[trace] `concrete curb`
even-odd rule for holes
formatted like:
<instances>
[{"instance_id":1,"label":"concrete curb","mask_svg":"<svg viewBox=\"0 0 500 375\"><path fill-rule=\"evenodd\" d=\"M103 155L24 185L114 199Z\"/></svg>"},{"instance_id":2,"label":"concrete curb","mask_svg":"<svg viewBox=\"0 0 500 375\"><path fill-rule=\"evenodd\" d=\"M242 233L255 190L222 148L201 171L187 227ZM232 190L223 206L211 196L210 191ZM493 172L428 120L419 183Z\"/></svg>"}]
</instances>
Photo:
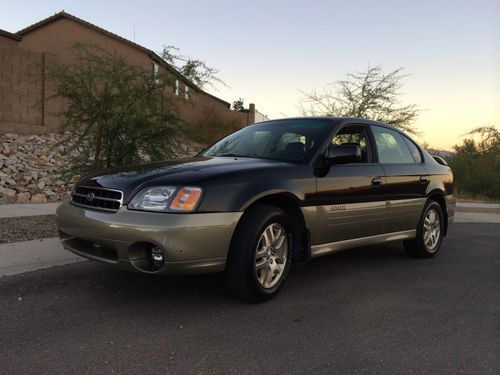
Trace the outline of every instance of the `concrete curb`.
<instances>
[{"instance_id":1,"label":"concrete curb","mask_svg":"<svg viewBox=\"0 0 500 375\"><path fill-rule=\"evenodd\" d=\"M59 238L47 238L49 239L27 241L3 244L0 245L0 276L7 276L62 265L74 263L82 261L87 261L87 259L78 256L62 248Z\"/></svg>"},{"instance_id":2,"label":"concrete curb","mask_svg":"<svg viewBox=\"0 0 500 375\"><path fill-rule=\"evenodd\" d=\"M456 211L455 214L454 221L458 223L462 222L477 223L500 223L500 214L492 213L486 213L468 212L464 212Z\"/></svg>"},{"instance_id":3,"label":"concrete curb","mask_svg":"<svg viewBox=\"0 0 500 375\"><path fill-rule=\"evenodd\" d=\"M462 202L458 201L457 203L457 207L470 208L477 208L496 209L500 209L500 204L492 203L480 203L466 202Z\"/></svg>"}]
</instances>

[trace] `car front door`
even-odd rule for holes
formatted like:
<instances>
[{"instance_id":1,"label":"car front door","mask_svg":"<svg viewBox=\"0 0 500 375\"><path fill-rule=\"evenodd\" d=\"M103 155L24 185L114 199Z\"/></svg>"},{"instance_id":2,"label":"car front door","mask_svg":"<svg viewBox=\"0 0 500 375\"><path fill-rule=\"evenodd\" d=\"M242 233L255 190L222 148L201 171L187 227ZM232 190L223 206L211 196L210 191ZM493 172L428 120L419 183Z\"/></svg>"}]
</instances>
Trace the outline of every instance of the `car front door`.
<instances>
[{"instance_id":1,"label":"car front door","mask_svg":"<svg viewBox=\"0 0 500 375\"><path fill-rule=\"evenodd\" d=\"M422 162L422 156L417 146L408 138L399 132L386 127L371 125L371 128L377 149L379 162L383 169L386 177L384 186L380 189L383 193L387 204L387 212L386 233L392 233L413 230L417 227L425 202L425 193L429 181L429 177Z\"/></svg>"},{"instance_id":2,"label":"car front door","mask_svg":"<svg viewBox=\"0 0 500 375\"><path fill-rule=\"evenodd\" d=\"M319 230L311 234L311 244L325 244L383 234L385 230L385 223L386 203L381 189L385 183L384 170L377 162L371 136L367 125L349 124L340 129L332 139L332 144L358 144L362 151L361 162L331 165L327 170L325 174L317 177L317 190L316 199ZM325 246L325 252L330 250Z\"/></svg>"}]
</instances>

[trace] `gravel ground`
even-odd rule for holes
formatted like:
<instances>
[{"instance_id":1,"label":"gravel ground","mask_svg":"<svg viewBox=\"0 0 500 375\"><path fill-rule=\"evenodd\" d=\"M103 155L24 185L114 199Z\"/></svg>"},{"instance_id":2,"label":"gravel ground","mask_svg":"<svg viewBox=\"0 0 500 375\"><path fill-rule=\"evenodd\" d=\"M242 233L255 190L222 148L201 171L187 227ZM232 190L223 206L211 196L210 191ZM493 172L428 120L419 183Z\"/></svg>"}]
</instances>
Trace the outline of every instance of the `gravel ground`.
<instances>
[{"instance_id":1,"label":"gravel ground","mask_svg":"<svg viewBox=\"0 0 500 375\"><path fill-rule=\"evenodd\" d=\"M39 239L54 237L58 236L56 225L55 215L43 215L39 216L32 216L8 218L0 218L0 243L5 243L25 241Z\"/></svg>"}]
</instances>

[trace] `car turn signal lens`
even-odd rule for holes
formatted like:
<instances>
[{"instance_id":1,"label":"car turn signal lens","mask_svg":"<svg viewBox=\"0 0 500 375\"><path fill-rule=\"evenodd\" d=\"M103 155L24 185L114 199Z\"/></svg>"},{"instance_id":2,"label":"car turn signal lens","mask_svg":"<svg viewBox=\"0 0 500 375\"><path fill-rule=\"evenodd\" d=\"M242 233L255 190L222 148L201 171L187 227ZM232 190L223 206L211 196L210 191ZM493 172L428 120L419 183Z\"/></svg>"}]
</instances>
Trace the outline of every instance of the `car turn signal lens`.
<instances>
[{"instance_id":1,"label":"car turn signal lens","mask_svg":"<svg viewBox=\"0 0 500 375\"><path fill-rule=\"evenodd\" d=\"M196 187L184 187L179 189L173 200L170 205L170 209L176 211L182 211L186 212L193 211L197 204L200 199L202 190Z\"/></svg>"}]
</instances>

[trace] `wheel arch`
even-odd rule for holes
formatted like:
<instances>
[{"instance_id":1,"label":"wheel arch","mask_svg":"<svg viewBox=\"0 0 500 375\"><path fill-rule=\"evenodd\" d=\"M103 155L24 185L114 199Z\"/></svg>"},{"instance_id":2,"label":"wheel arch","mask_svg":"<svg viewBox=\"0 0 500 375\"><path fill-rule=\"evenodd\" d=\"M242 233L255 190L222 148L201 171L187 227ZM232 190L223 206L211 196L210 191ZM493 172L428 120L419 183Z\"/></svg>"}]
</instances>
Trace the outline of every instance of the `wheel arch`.
<instances>
[{"instance_id":1,"label":"wheel arch","mask_svg":"<svg viewBox=\"0 0 500 375\"><path fill-rule=\"evenodd\" d=\"M244 213L240 219L236 228L233 234L234 235L242 223L246 213L251 208L257 205L265 205L278 207L287 213L293 220L296 226L299 236L298 246L295 247L294 260L294 264L303 264L310 258L310 235L305 223L305 219L301 209L300 199L292 193L285 191L271 191L254 198L245 204L243 209Z\"/></svg>"}]
</instances>

